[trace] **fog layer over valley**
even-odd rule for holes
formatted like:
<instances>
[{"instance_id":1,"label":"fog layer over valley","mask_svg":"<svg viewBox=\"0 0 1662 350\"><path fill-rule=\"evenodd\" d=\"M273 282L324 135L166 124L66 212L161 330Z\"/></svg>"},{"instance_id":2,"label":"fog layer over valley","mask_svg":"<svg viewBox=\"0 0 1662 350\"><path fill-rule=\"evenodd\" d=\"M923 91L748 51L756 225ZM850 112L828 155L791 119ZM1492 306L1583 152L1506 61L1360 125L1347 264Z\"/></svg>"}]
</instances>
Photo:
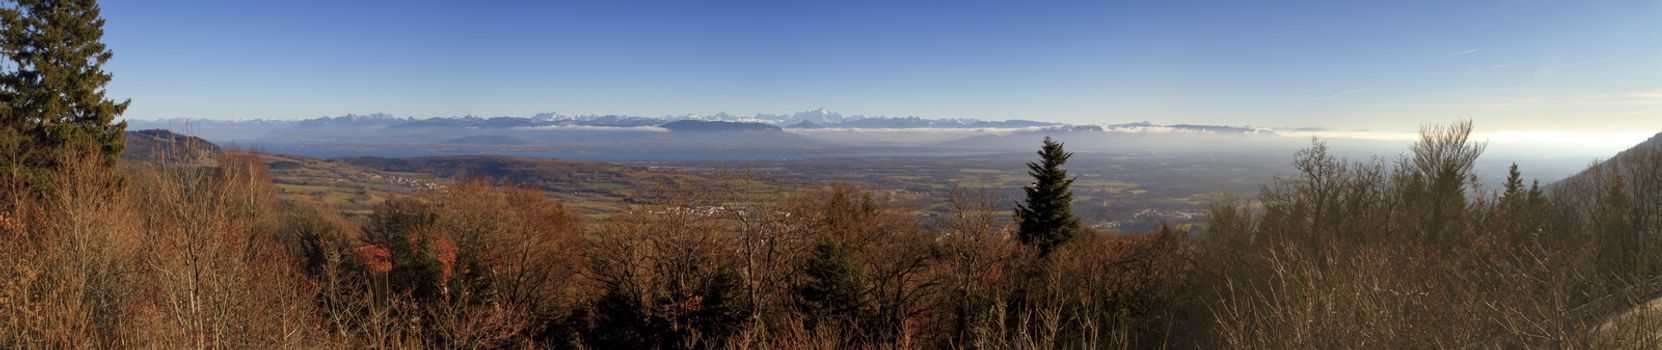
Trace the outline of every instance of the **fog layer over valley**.
<instances>
[{"instance_id":1,"label":"fog layer over valley","mask_svg":"<svg viewBox=\"0 0 1662 350\"><path fill-rule=\"evenodd\" d=\"M1395 158L1415 136L1412 132L1380 132L1302 127L1263 127L1135 122L1078 125L1024 120L927 119L914 117L845 116L822 109L792 114L735 116L725 114L652 117L606 115L592 116L564 116L546 113L531 117L438 117L425 119L377 114L290 120L129 120L132 130L165 129L243 148L319 157L368 156L396 157L483 154L611 161L738 160L779 160L845 157L945 157L1025 152L1046 135L1067 143L1070 150L1095 153L1188 155L1285 154L1308 145L1312 137L1321 138L1350 158ZM1488 155L1477 173L1488 178L1503 176L1505 167L1513 163L1528 166L1543 180L1557 179L1649 136L1640 133L1605 136L1539 133L1474 134L1475 141L1490 141Z\"/></svg>"}]
</instances>

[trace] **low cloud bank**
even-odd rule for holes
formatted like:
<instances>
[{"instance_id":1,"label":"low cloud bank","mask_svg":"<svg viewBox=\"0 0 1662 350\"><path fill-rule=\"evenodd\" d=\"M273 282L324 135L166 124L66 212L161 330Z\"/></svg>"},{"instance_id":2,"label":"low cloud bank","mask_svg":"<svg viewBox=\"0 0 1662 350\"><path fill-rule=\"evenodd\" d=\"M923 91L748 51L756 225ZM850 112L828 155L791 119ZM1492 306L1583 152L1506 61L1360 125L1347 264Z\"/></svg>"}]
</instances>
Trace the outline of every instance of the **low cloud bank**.
<instances>
[{"instance_id":1,"label":"low cloud bank","mask_svg":"<svg viewBox=\"0 0 1662 350\"><path fill-rule=\"evenodd\" d=\"M512 127L513 130L559 131L633 131L656 132L668 132L668 129L658 126L601 126L579 125L545 125L541 126L521 127Z\"/></svg>"}]
</instances>

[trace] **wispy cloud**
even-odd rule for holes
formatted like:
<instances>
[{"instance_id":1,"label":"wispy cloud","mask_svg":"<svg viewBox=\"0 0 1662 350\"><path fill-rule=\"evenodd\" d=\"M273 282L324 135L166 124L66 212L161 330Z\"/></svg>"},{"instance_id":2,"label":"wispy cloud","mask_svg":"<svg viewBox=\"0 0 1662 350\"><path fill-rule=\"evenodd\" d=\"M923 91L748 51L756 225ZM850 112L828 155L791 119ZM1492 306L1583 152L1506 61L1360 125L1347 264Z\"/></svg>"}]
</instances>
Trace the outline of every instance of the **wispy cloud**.
<instances>
[{"instance_id":1,"label":"wispy cloud","mask_svg":"<svg viewBox=\"0 0 1662 350\"><path fill-rule=\"evenodd\" d=\"M1572 94L1553 96L1545 96L1535 102L1548 103L1566 106L1622 107L1641 107L1662 105L1662 90L1643 90L1630 92L1614 93Z\"/></svg>"},{"instance_id":2,"label":"wispy cloud","mask_svg":"<svg viewBox=\"0 0 1662 350\"><path fill-rule=\"evenodd\" d=\"M1345 96L1364 92L1386 88L1391 86L1385 86L1372 86L1336 92L1331 94L1323 99L1332 99Z\"/></svg>"},{"instance_id":3,"label":"wispy cloud","mask_svg":"<svg viewBox=\"0 0 1662 350\"><path fill-rule=\"evenodd\" d=\"M1466 55L1478 52L1480 51L1477 49L1469 49L1463 51L1452 53L1447 55L1447 57L1453 57Z\"/></svg>"},{"instance_id":4,"label":"wispy cloud","mask_svg":"<svg viewBox=\"0 0 1662 350\"><path fill-rule=\"evenodd\" d=\"M1594 64L1612 61L1615 59L1606 57L1606 58L1593 59L1589 60L1574 62L1561 65L1561 67L1573 67Z\"/></svg>"},{"instance_id":5,"label":"wispy cloud","mask_svg":"<svg viewBox=\"0 0 1662 350\"><path fill-rule=\"evenodd\" d=\"M1522 62L1514 62L1496 65L1470 70L1457 76L1462 77L1474 74L1497 70L1517 65L1522 64Z\"/></svg>"},{"instance_id":6,"label":"wispy cloud","mask_svg":"<svg viewBox=\"0 0 1662 350\"><path fill-rule=\"evenodd\" d=\"M1648 90L1599 96L1589 99L1588 104L1594 104L1612 106L1641 107L1656 106L1662 105L1662 90Z\"/></svg>"},{"instance_id":7,"label":"wispy cloud","mask_svg":"<svg viewBox=\"0 0 1662 350\"><path fill-rule=\"evenodd\" d=\"M1502 93L1524 91L1532 89L1532 87L1522 86L1506 86L1502 87L1473 89L1466 89L1438 92L1426 94L1428 96L1459 96L1482 95L1492 95Z\"/></svg>"},{"instance_id":8,"label":"wispy cloud","mask_svg":"<svg viewBox=\"0 0 1662 350\"><path fill-rule=\"evenodd\" d=\"M668 129L657 126L601 126L579 125L545 125L543 126L515 127L511 129L526 130L540 130L547 131L570 130L597 131L634 131L657 132L668 132Z\"/></svg>"},{"instance_id":9,"label":"wispy cloud","mask_svg":"<svg viewBox=\"0 0 1662 350\"><path fill-rule=\"evenodd\" d=\"M1621 111L1604 115L1604 119L1634 115L1632 108L1638 108L1645 112L1653 112L1662 107L1662 89L1613 93L1580 93L1501 97L1480 102L1476 105L1487 110L1515 111L1520 110L1539 110L1552 108L1586 111L1617 109Z\"/></svg>"},{"instance_id":10,"label":"wispy cloud","mask_svg":"<svg viewBox=\"0 0 1662 350\"><path fill-rule=\"evenodd\" d=\"M1620 118L1625 117L1647 113L1656 113L1653 111L1641 109L1637 110L1632 110L1611 114L1606 115L1602 118L1609 119Z\"/></svg>"}]
</instances>

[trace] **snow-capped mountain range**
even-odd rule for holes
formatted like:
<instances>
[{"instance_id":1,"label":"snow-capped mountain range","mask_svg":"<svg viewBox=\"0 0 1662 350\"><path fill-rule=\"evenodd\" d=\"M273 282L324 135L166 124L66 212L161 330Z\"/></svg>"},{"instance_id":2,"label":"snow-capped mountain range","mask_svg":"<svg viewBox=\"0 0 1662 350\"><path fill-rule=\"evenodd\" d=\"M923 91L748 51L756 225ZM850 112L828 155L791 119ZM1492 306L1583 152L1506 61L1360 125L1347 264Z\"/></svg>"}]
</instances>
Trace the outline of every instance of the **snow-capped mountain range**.
<instances>
[{"instance_id":1,"label":"snow-capped mountain range","mask_svg":"<svg viewBox=\"0 0 1662 350\"><path fill-rule=\"evenodd\" d=\"M1011 128L1062 125L1058 123L1020 120L991 121L965 118L937 119L928 119L912 116L898 117L858 115L847 116L821 108L815 110L786 114L757 114L748 116L719 113L709 115L689 114L674 116L646 117L608 115L590 115L568 116L551 113L543 113L533 116L530 120L558 125L621 126L635 126L658 125L681 120L711 121L766 124L786 128L853 128L857 129L874 128Z\"/></svg>"},{"instance_id":2,"label":"snow-capped mountain range","mask_svg":"<svg viewBox=\"0 0 1662 350\"><path fill-rule=\"evenodd\" d=\"M708 122L695 129L708 131L714 129L751 130L874 129L963 129L1056 132L1096 132L1141 133L1176 132L1214 134L1257 134L1274 133L1268 129L1248 127L1179 124L1175 125L1158 125L1147 122L1120 124L1071 124L1025 120L1008 120L994 121L964 118L929 119L912 116L896 117L840 114L824 108L788 114L758 114L746 116L719 113L708 115L691 114L657 117L618 115L580 115L570 116L553 113L540 113L530 117L485 117L471 116L419 118L378 113L363 115L353 114L297 120L218 120L194 119L128 120L130 129L193 129L210 133L219 130L234 130L240 133L249 133L257 129L270 130L282 129L329 131L366 130L509 129L534 129L572 127L605 128L657 128L683 121Z\"/></svg>"},{"instance_id":3,"label":"snow-capped mountain range","mask_svg":"<svg viewBox=\"0 0 1662 350\"><path fill-rule=\"evenodd\" d=\"M334 128L387 127L506 127L573 126L628 127L655 126L685 120L765 124L785 128L793 126L831 128L1016 128L1063 125L1059 123L1024 120L991 121L965 118L943 119L928 119L910 116L900 117L857 115L846 116L823 108L789 114L758 114L747 116L720 113L709 115L690 114L656 117L617 115L580 115L570 116L553 113L540 113L528 118L507 116L495 117L470 116L421 118L403 117L380 113L363 115L353 114L297 120L277 120L265 119L230 121L221 120L187 119L132 120L135 124L151 125L166 124L193 124L197 125L230 124Z\"/></svg>"}]
</instances>

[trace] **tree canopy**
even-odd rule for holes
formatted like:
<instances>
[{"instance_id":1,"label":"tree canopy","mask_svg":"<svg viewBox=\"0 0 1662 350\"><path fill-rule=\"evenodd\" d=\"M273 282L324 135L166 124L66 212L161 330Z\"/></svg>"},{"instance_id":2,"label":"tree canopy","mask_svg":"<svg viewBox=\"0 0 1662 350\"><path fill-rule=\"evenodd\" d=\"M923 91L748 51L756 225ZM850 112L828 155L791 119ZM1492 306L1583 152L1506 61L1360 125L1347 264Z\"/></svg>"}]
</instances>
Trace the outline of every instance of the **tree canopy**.
<instances>
[{"instance_id":1,"label":"tree canopy","mask_svg":"<svg viewBox=\"0 0 1662 350\"><path fill-rule=\"evenodd\" d=\"M0 67L0 168L0 176L12 181L22 181L31 187L40 187L43 176L59 168L62 160L77 156L98 156L111 166L124 149L123 132L127 123L114 121L127 107L130 101L117 102L106 97L104 87L113 77L102 67L113 55L101 41L104 23L98 5L93 0L0 0Z\"/></svg>"},{"instance_id":2,"label":"tree canopy","mask_svg":"<svg viewBox=\"0 0 1662 350\"><path fill-rule=\"evenodd\" d=\"M1071 208L1072 196L1070 187L1075 179L1069 178L1066 171L1062 167L1073 154L1063 149L1063 144L1046 137L1043 142L1043 148L1036 153L1041 157L1040 162L1028 162L1029 174L1035 181L1025 188L1026 200L1015 208L1015 215L1019 221L1019 238L1025 244L1039 247L1041 254L1047 255L1057 247L1073 239L1080 229L1080 220L1073 215Z\"/></svg>"}]
</instances>

